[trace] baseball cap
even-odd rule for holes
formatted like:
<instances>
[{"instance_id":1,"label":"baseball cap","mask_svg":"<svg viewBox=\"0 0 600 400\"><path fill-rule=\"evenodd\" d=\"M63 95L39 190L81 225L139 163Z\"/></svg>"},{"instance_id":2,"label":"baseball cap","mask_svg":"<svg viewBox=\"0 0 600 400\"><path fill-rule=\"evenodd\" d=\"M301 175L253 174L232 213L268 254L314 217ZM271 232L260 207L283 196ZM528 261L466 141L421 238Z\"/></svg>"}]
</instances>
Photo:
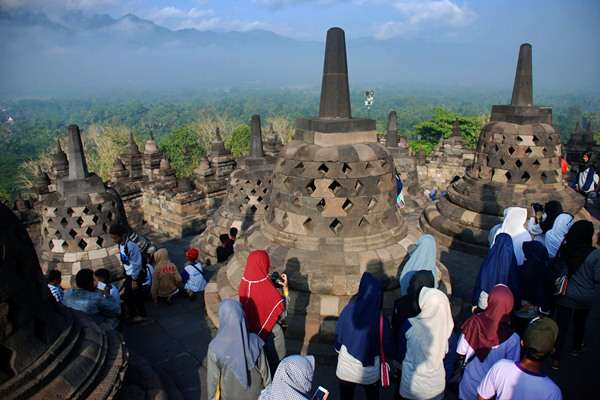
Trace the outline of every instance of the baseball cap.
<instances>
[{"instance_id":1,"label":"baseball cap","mask_svg":"<svg viewBox=\"0 0 600 400\"><path fill-rule=\"evenodd\" d=\"M543 317L532 320L526 330L523 337L525 348L528 348L540 354L547 354L552 352L558 335L558 326L553 320L547 317Z\"/></svg>"}]
</instances>

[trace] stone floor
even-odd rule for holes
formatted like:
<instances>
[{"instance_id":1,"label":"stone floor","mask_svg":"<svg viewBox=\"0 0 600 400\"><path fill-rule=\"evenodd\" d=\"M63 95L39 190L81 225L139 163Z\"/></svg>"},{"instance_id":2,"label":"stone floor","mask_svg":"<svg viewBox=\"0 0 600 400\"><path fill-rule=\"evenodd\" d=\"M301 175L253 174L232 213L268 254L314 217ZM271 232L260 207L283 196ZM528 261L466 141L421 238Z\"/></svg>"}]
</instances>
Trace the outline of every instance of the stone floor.
<instances>
[{"instance_id":1,"label":"stone floor","mask_svg":"<svg viewBox=\"0 0 600 400\"><path fill-rule=\"evenodd\" d=\"M163 380L169 394L169 398L178 399L207 399L204 389L206 372L203 365L209 341L214 333L214 328L207 319L201 299L191 301L178 297L171 306L164 304L148 304L149 321L143 324L126 326L124 334L128 347L134 352L145 357ZM560 386L566 399L588 398L600 390L600 380L598 376L600 355L600 309L600 298L591 316L588 325L587 345L589 350L576 359L566 355L560 372L548 371L550 375ZM477 271L482 259L468 254L440 249L440 259L449 269L452 279L454 295L468 302ZM332 391L331 399L339 399L335 381L335 365L318 365L315 375L314 383L328 388ZM180 240L166 240L158 236L153 236L154 241L169 249L172 260L180 267L184 261L183 253L191 238ZM409 237L416 239L420 234L417 223L418 215L409 215ZM382 399L393 399L393 394L389 390L382 394ZM363 399L363 394L359 391L356 398ZM446 398L456 398L451 393Z\"/></svg>"}]
</instances>

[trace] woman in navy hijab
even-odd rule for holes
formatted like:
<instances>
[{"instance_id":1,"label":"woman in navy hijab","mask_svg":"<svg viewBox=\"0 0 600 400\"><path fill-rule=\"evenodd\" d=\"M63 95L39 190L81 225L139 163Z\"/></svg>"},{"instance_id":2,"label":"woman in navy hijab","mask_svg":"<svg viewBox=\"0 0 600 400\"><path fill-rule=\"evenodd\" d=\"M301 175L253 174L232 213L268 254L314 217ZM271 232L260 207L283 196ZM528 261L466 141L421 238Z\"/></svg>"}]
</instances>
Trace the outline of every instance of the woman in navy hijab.
<instances>
[{"instance_id":1,"label":"woman in navy hijab","mask_svg":"<svg viewBox=\"0 0 600 400\"><path fill-rule=\"evenodd\" d=\"M497 284L504 284L510 288L514 296L516 306L520 305L520 293L517 267L517 263L513 248L513 242L511 236L505 233L501 233L496 236L494 244L481 265L473 293L472 300L472 304L481 310L487 309L487 299L490 292Z\"/></svg>"},{"instance_id":2,"label":"woman in navy hijab","mask_svg":"<svg viewBox=\"0 0 600 400\"><path fill-rule=\"evenodd\" d=\"M361 278L358 292L343 309L336 326L336 341L335 346L338 356L336 375L339 381L341 398L351 400L353 399L356 385L364 386L368 400L379 399L380 363L380 323L382 323L383 340L386 357L393 354L391 332L389 322L382 314L383 292L380 282L371 273L365 272Z\"/></svg>"}]
</instances>

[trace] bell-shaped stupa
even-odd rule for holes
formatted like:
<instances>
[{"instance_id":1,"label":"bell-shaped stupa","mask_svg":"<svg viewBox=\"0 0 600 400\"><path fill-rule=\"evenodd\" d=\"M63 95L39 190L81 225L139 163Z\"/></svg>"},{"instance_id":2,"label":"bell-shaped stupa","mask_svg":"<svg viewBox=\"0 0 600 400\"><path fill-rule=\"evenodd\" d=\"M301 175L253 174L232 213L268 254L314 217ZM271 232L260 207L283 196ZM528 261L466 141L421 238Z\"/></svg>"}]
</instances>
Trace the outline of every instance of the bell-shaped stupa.
<instances>
[{"instance_id":1,"label":"bell-shaped stupa","mask_svg":"<svg viewBox=\"0 0 600 400\"><path fill-rule=\"evenodd\" d=\"M533 202L544 203L550 200L561 201L564 210L574 214L578 213L583 205L583 199L563 182L560 164L561 150L560 135L552 127L552 108L535 106L533 102L532 79L532 49L530 44L523 44L520 48L511 105L492 105L490 122L482 128L473 163L463 178L448 187L448 196L425 209L420 220L423 230L436 236L439 242L448 247L482 253L487 251L489 229L501 222L504 208L518 206L530 209Z\"/></svg>"},{"instance_id":2,"label":"bell-shaped stupa","mask_svg":"<svg viewBox=\"0 0 600 400\"><path fill-rule=\"evenodd\" d=\"M263 220L236 240L235 253L226 268L221 268L214 283L207 289L206 299L209 316L215 321L218 302L223 298L236 297L248 254L253 249L265 249L270 255L271 269L288 274L290 290L286 339L289 347L295 351L310 344L328 343L316 352L330 353L337 317L352 295L356 294L362 272L369 271L381 280L386 290L386 305L396 296L398 268L407 253L407 226L402 215L395 206L396 191L393 159L384 146L378 144L374 120L351 117L344 30L332 27L327 34L319 118L297 120L295 139L283 148L275 164L269 208Z\"/></svg>"},{"instance_id":3,"label":"bell-shaped stupa","mask_svg":"<svg viewBox=\"0 0 600 400\"><path fill-rule=\"evenodd\" d=\"M240 161L237 168L231 175L226 197L220 207L208 220L206 230L192 240L191 245L201 250L201 259L212 264L217 263L217 247L221 244L219 238L220 234L228 234L231 227L236 227L240 233L248 230L254 223L262 218L269 206L268 201L271 188L271 180L274 166L273 157L266 155L263 149L261 121L259 115L253 115L251 119L251 144L250 155Z\"/></svg>"}]
</instances>

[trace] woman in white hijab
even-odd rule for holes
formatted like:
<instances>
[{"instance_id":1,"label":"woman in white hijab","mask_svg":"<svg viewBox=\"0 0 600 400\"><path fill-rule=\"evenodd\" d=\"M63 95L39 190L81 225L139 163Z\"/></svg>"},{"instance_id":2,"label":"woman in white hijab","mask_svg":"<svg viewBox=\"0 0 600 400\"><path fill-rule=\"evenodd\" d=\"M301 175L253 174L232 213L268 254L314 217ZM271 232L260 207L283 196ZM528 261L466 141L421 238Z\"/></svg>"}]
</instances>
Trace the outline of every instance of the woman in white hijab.
<instances>
[{"instance_id":1,"label":"woman in white hijab","mask_svg":"<svg viewBox=\"0 0 600 400\"><path fill-rule=\"evenodd\" d=\"M448 340L454 327L448 298L444 293L435 288L423 287L420 292L418 301L420 309L418 316L407 319L410 326L406 332L406 354L402 366L402 374L399 393L404 399L443 399L445 387L445 372L443 360L448 350Z\"/></svg>"},{"instance_id":2,"label":"woman in white hijab","mask_svg":"<svg viewBox=\"0 0 600 400\"><path fill-rule=\"evenodd\" d=\"M313 356L292 355L285 358L280 362L274 375L273 382L262 391L258 400L308 400L310 395L309 393L311 389L315 366L315 360Z\"/></svg>"},{"instance_id":3,"label":"woman in white hijab","mask_svg":"<svg viewBox=\"0 0 600 400\"><path fill-rule=\"evenodd\" d=\"M574 221L573 216L567 213L561 213L555 220L551 230L546 232L544 240L547 251L550 258L553 259L556 255L563 241L565 236L569 230Z\"/></svg>"},{"instance_id":4,"label":"woman in white hijab","mask_svg":"<svg viewBox=\"0 0 600 400\"><path fill-rule=\"evenodd\" d=\"M489 237L490 247L493 246L496 236L501 233L505 233L511 236L513 243L514 252L517 260L517 265L523 265L525 258L522 247L522 244L527 241L531 241L532 237L525 227L527 220L527 211L525 208L515 207L510 207L504 210L504 218L503 223L492 228Z\"/></svg>"}]
</instances>

